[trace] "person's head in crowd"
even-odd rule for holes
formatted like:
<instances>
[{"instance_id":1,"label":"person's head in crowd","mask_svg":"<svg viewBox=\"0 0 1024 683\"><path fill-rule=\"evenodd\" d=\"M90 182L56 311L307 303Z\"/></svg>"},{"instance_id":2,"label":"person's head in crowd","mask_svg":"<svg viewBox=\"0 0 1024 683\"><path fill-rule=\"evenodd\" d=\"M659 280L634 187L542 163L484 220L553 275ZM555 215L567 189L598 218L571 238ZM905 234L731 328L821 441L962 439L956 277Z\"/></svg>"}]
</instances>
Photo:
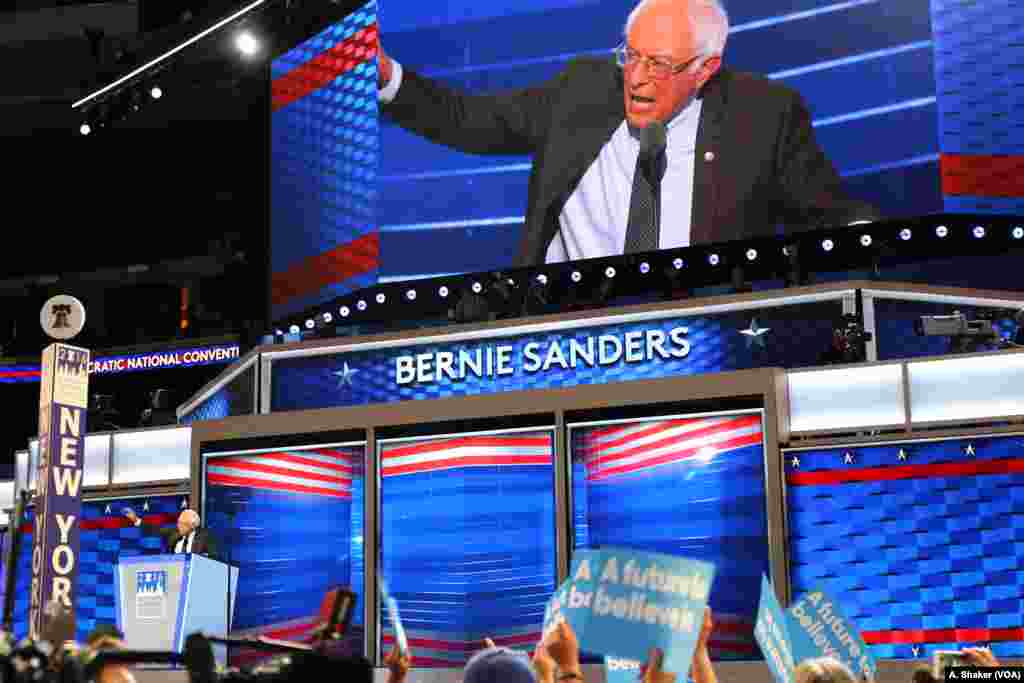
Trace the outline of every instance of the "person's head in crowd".
<instances>
[{"instance_id":1,"label":"person's head in crowd","mask_svg":"<svg viewBox=\"0 0 1024 683\"><path fill-rule=\"evenodd\" d=\"M200 518L197 512L190 509L186 509L181 512L177 520L177 530L181 536L186 536L192 531L199 527L200 523Z\"/></svg>"},{"instance_id":2,"label":"person's head in crowd","mask_svg":"<svg viewBox=\"0 0 1024 683\"><path fill-rule=\"evenodd\" d=\"M463 683L537 683L537 677L527 654L505 647L499 647L491 645L473 655L466 664L463 673Z\"/></svg>"},{"instance_id":3,"label":"person's head in crowd","mask_svg":"<svg viewBox=\"0 0 1024 683\"><path fill-rule=\"evenodd\" d=\"M934 677L930 666L923 665L915 668L912 674L912 683L939 683L935 677Z\"/></svg>"},{"instance_id":4,"label":"person's head in crowd","mask_svg":"<svg viewBox=\"0 0 1024 683\"><path fill-rule=\"evenodd\" d=\"M800 663L794 671L794 683L858 683L858 679L854 675L842 662L830 657L821 657L805 660Z\"/></svg>"},{"instance_id":5,"label":"person's head in crowd","mask_svg":"<svg viewBox=\"0 0 1024 683\"><path fill-rule=\"evenodd\" d=\"M103 638L110 638L120 640L124 640L124 634L114 624L99 624L86 636L86 646L93 647L96 642Z\"/></svg>"},{"instance_id":6,"label":"person's head in crowd","mask_svg":"<svg viewBox=\"0 0 1024 683\"><path fill-rule=\"evenodd\" d=\"M728 16L718 0L642 0L628 16L624 33L625 41L617 56L623 69L626 118L632 126L643 128L655 121L667 122L693 100L705 83L719 70L729 28Z\"/></svg>"},{"instance_id":7,"label":"person's head in crowd","mask_svg":"<svg viewBox=\"0 0 1024 683\"><path fill-rule=\"evenodd\" d=\"M95 678L96 683L136 683L136 679L127 665L119 662L113 662L104 665L99 671ZM126 649L122 640L111 635L100 635L89 646L95 655L101 652Z\"/></svg>"}]
</instances>

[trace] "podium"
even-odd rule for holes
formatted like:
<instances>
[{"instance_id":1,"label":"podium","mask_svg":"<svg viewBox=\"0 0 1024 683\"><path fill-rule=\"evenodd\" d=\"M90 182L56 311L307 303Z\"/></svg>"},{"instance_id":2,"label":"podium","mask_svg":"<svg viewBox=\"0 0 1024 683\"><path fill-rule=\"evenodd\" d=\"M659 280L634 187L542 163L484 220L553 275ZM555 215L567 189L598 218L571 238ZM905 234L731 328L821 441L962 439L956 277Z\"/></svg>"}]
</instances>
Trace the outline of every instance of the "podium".
<instances>
[{"instance_id":1,"label":"podium","mask_svg":"<svg viewBox=\"0 0 1024 683\"><path fill-rule=\"evenodd\" d=\"M132 649L181 652L186 635L199 631L212 635L226 635L230 627L229 614L234 614L234 599L237 587L238 568L200 555L190 554L170 554L121 558L116 567L114 595L117 627L125 634L125 644ZM222 650L218 653L218 660L222 662Z\"/></svg>"}]
</instances>

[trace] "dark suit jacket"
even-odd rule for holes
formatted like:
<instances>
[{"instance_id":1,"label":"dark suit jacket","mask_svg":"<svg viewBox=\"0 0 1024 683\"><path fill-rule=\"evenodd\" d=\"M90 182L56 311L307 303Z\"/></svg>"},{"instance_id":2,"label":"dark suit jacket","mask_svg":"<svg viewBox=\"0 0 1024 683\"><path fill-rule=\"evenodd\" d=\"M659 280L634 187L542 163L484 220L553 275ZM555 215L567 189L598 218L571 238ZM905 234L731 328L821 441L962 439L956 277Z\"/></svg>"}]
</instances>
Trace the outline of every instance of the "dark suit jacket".
<instances>
[{"instance_id":1,"label":"dark suit jacket","mask_svg":"<svg viewBox=\"0 0 1024 683\"><path fill-rule=\"evenodd\" d=\"M216 540L210 532L203 528L199 528L193 541L192 553L206 556L212 559L219 559ZM162 553L173 554L180 537L176 528L163 528L144 523L141 525L145 534L160 536L162 543Z\"/></svg>"},{"instance_id":2,"label":"dark suit jacket","mask_svg":"<svg viewBox=\"0 0 1024 683\"><path fill-rule=\"evenodd\" d=\"M781 225L796 229L877 217L875 209L845 197L838 174L817 144L807 109L797 92L763 77L722 69L705 86L696 146L691 238L693 244L775 235ZM575 59L558 76L536 87L492 95L466 95L405 69L398 95L381 111L402 127L460 151L483 154L531 154L534 161L529 183L528 208L516 266L543 264L548 246L559 229L559 217L567 199L625 116L622 72L611 59ZM671 217L664 217L662 229L671 229Z\"/></svg>"}]
</instances>

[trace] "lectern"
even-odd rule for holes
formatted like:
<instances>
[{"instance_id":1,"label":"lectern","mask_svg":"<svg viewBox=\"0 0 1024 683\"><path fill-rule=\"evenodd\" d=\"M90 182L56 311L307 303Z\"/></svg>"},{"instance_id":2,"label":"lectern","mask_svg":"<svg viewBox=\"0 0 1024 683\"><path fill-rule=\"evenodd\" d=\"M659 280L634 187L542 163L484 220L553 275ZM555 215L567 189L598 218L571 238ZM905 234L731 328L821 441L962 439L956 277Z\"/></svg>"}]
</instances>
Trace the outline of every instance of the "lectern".
<instances>
[{"instance_id":1,"label":"lectern","mask_svg":"<svg viewBox=\"0 0 1024 683\"><path fill-rule=\"evenodd\" d=\"M125 634L126 645L132 649L181 652L186 635L199 631L211 635L226 635L230 627L229 615L233 614L239 568L199 555L174 554L123 558L117 564L115 580L115 606L117 627ZM216 654L222 662L222 651Z\"/></svg>"}]
</instances>

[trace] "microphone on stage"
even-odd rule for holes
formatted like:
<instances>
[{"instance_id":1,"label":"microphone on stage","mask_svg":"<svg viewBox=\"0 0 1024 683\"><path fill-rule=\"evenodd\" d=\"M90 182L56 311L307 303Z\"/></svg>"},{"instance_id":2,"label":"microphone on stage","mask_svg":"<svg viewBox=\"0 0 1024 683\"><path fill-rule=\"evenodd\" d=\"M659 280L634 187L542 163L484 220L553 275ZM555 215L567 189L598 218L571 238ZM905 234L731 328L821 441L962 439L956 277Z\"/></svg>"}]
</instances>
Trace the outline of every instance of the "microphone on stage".
<instances>
[{"instance_id":1,"label":"microphone on stage","mask_svg":"<svg viewBox=\"0 0 1024 683\"><path fill-rule=\"evenodd\" d=\"M667 130L665 124L659 121L654 121L644 128L639 130L638 136L640 147L640 158L654 187L658 188L666 169L666 157L665 153L667 141Z\"/></svg>"}]
</instances>

